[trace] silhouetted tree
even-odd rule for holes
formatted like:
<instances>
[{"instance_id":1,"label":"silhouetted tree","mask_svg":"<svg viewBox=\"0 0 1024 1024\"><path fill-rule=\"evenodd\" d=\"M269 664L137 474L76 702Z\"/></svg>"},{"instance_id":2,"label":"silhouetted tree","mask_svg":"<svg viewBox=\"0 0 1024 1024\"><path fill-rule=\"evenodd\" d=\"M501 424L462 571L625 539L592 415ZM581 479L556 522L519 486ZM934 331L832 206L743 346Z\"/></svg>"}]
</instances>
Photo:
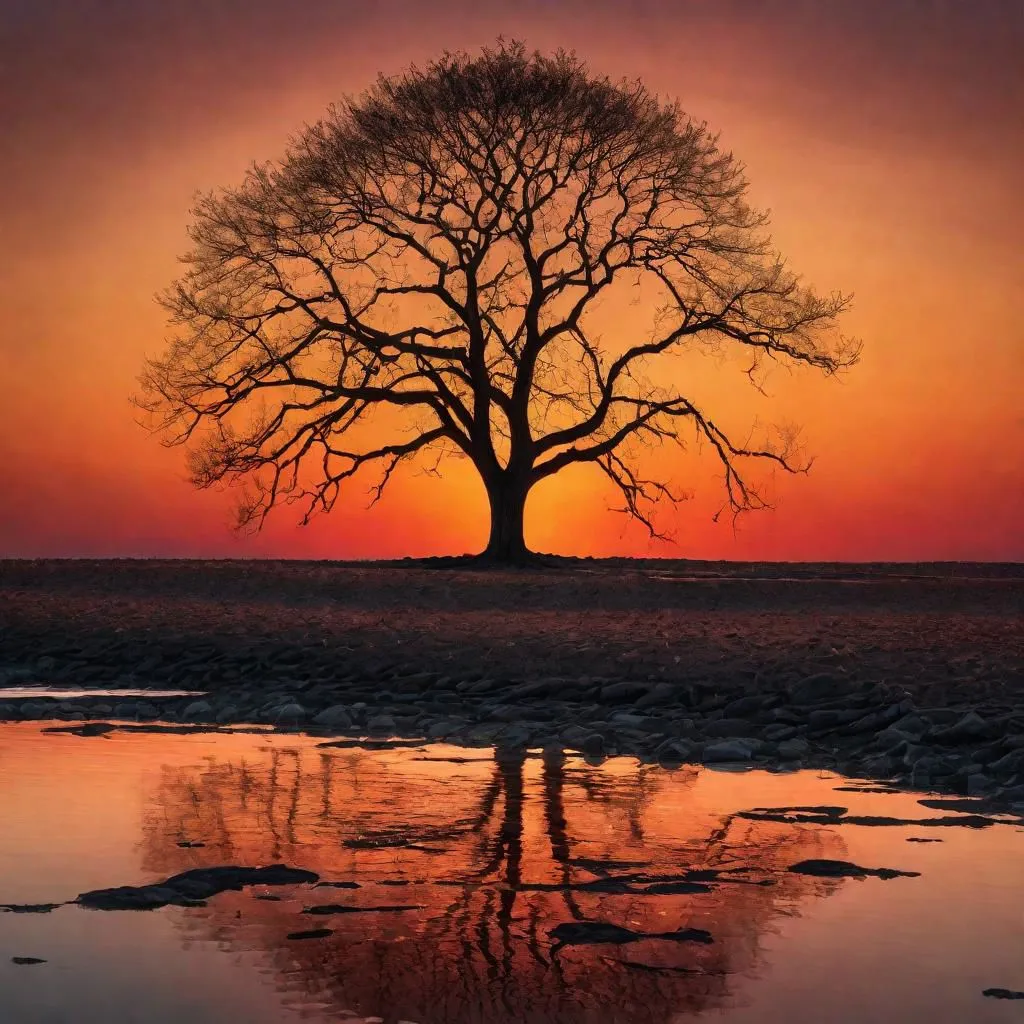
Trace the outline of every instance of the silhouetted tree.
<instances>
[{"instance_id":1,"label":"silhouetted tree","mask_svg":"<svg viewBox=\"0 0 1024 1024\"><path fill-rule=\"evenodd\" d=\"M253 167L239 187L205 196L195 206L187 273L162 297L176 331L163 357L148 362L140 399L170 443L192 442L191 469L196 485L246 478L238 525L258 525L279 501L303 501L306 517L333 506L342 484L370 463L380 469L375 501L399 464L425 452L470 458L487 490L492 518L486 555L508 562L527 556L522 523L527 495L535 483L577 463L594 463L621 491L626 511L655 533L650 511L661 497L675 500L665 481L645 479L636 462L640 444L691 436L708 443L723 467L728 504L735 512L764 503L741 469L747 459L769 460L789 471L803 470L791 441L738 443L674 381L655 383L647 376L653 362L689 345L736 344L750 351L752 379L765 358L802 363L832 374L856 360L857 347L835 328L846 296L818 297L787 270L762 230L767 218L746 204L744 171L703 124L651 95L642 84L593 77L575 56L530 54L519 44L501 44L474 57L453 54L379 83L361 99L345 101L297 137L281 162ZM647 281L656 297L654 327L603 339L595 302L615 284L628 288Z\"/></svg>"}]
</instances>

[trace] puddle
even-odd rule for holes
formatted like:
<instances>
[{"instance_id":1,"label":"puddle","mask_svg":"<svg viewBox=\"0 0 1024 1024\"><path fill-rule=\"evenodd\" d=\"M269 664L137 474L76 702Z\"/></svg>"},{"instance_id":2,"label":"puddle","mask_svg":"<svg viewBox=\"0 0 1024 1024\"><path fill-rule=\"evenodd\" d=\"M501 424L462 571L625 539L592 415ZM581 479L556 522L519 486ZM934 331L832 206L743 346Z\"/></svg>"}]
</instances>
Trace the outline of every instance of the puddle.
<instances>
[{"instance_id":1,"label":"puddle","mask_svg":"<svg viewBox=\"0 0 1024 1024\"><path fill-rule=\"evenodd\" d=\"M46 698L61 700L98 697L153 698L196 696L203 696L205 691L161 689L123 688L82 688L46 686L0 686L0 701Z\"/></svg>"},{"instance_id":2,"label":"puddle","mask_svg":"<svg viewBox=\"0 0 1024 1024\"><path fill-rule=\"evenodd\" d=\"M825 773L669 771L618 758L595 767L573 757L447 747L323 748L304 736L113 734L89 739L42 732L35 722L0 726L0 902L24 911L0 913L0 999L5 1019L30 1024L67 1020L90 1024L114 1020L201 1024L354 1021L373 1016L391 1024L681 1024L698 1018L724 1024L929 1020L930 1024L1020 1020L1020 1003L981 995L985 989L1024 989L1024 827L1006 816L977 827L915 825L941 816L970 818L969 811L922 806L914 794L877 791ZM92 891L157 882L173 904L147 911L65 906L82 893L93 907L118 905ZM196 873L197 868L283 864L299 872Z\"/></svg>"}]
</instances>

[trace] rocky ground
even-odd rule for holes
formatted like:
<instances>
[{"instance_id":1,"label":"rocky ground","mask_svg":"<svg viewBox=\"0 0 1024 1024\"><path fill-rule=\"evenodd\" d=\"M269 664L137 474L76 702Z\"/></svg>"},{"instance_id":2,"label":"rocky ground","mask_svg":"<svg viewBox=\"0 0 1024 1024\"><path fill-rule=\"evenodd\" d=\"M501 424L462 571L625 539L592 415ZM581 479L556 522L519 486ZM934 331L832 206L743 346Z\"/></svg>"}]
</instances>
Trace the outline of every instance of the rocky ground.
<instances>
[{"instance_id":1,"label":"rocky ground","mask_svg":"<svg viewBox=\"0 0 1024 1024\"><path fill-rule=\"evenodd\" d=\"M94 720L83 732L102 735L101 720L196 727L256 723L344 738L436 739L469 745L530 746L560 744L596 757L622 753L664 763L751 763L762 766L831 768L859 777L1024 805L1024 567L1009 565L745 565L734 563L552 560L546 568L500 572L453 560L382 564L272 562L0 561L0 687L32 684L188 689L203 695L171 698L13 699L0 691L0 719Z\"/></svg>"}]
</instances>

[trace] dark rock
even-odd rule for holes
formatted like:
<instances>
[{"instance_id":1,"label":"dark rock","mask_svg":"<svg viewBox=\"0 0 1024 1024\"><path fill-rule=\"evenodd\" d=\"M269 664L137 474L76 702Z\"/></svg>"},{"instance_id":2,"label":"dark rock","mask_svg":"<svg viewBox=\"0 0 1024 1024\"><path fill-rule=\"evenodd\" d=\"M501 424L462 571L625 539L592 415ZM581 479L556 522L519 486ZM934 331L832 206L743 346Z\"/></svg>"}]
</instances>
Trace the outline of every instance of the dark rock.
<instances>
[{"instance_id":1,"label":"dark rock","mask_svg":"<svg viewBox=\"0 0 1024 1024\"><path fill-rule=\"evenodd\" d=\"M178 847L187 849L204 848L206 844L200 841L194 841L182 840L177 843Z\"/></svg>"},{"instance_id":2,"label":"dark rock","mask_svg":"<svg viewBox=\"0 0 1024 1024\"><path fill-rule=\"evenodd\" d=\"M708 945L713 942L712 934L702 929L680 929L674 932L654 933L637 932L611 923L581 921L560 924L549 932L549 937L553 940L552 953L563 947L571 945L608 944L621 945L648 939L657 939L679 942L695 942Z\"/></svg>"},{"instance_id":3,"label":"dark rock","mask_svg":"<svg viewBox=\"0 0 1024 1024\"><path fill-rule=\"evenodd\" d=\"M629 703L645 696L651 691L652 684L647 682L633 681L624 681L609 684L602 686L600 692L600 698L603 703Z\"/></svg>"},{"instance_id":4,"label":"dark rock","mask_svg":"<svg viewBox=\"0 0 1024 1024\"><path fill-rule=\"evenodd\" d=\"M367 728L370 733L378 735L393 734L396 730L396 724L394 718L386 714L380 714L369 718L367 724Z\"/></svg>"},{"instance_id":5,"label":"dark rock","mask_svg":"<svg viewBox=\"0 0 1024 1024\"><path fill-rule=\"evenodd\" d=\"M198 700L190 703L185 707L181 713L182 720L204 720L213 716L213 709L210 703L205 700Z\"/></svg>"},{"instance_id":6,"label":"dark rock","mask_svg":"<svg viewBox=\"0 0 1024 1024\"><path fill-rule=\"evenodd\" d=\"M33 965L46 963L47 961L43 958L15 956L11 958L11 963L18 965Z\"/></svg>"},{"instance_id":7,"label":"dark rock","mask_svg":"<svg viewBox=\"0 0 1024 1024\"><path fill-rule=\"evenodd\" d=\"M744 718L771 707L778 702L779 698L771 694L756 694L743 696L726 704L722 710L723 718Z\"/></svg>"},{"instance_id":8,"label":"dark rock","mask_svg":"<svg viewBox=\"0 0 1024 1024\"><path fill-rule=\"evenodd\" d=\"M333 934L333 930L326 928L315 929L299 931L287 934L286 938L289 940L299 940L325 938Z\"/></svg>"},{"instance_id":9,"label":"dark rock","mask_svg":"<svg viewBox=\"0 0 1024 1024\"><path fill-rule=\"evenodd\" d=\"M349 880L343 881L320 881L315 884L313 888L322 887L326 887L344 889L357 889L361 887L359 883Z\"/></svg>"},{"instance_id":10,"label":"dark rock","mask_svg":"<svg viewBox=\"0 0 1024 1024\"><path fill-rule=\"evenodd\" d=\"M971 711L949 728L937 731L933 735L933 739L938 743L959 744L989 738L993 733L992 725L975 712Z\"/></svg>"},{"instance_id":11,"label":"dark rock","mask_svg":"<svg viewBox=\"0 0 1024 1024\"><path fill-rule=\"evenodd\" d=\"M352 719L348 709L343 705L338 704L327 708L313 717L312 724L322 727L349 729L352 725Z\"/></svg>"},{"instance_id":12,"label":"dark rock","mask_svg":"<svg viewBox=\"0 0 1024 1024\"><path fill-rule=\"evenodd\" d=\"M935 843L940 843L944 840L937 838L913 837L907 837L906 842L922 844Z\"/></svg>"},{"instance_id":13,"label":"dark rock","mask_svg":"<svg viewBox=\"0 0 1024 1024\"><path fill-rule=\"evenodd\" d=\"M803 679L792 688L789 695L791 700L794 704L803 705L814 704L849 693L852 688L851 682L830 673L823 672L814 674Z\"/></svg>"},{"instance_id":14,"label":"dark rock","mask_svg":"<svg viewBox=\"0 0 1024 1024\"><path fill-rule=\"evenodd\" d=\"M285 885L317 882L320 876L312 872L277 864L259 868L229 866L193 869L171 877L162 882L144 886L125 886L91 891L79 895L76 902L84 908L101 910L148 910L170 905L190 906L226 890L237 890L254 885Z\"/></svg>"},{"instance_id":15,"label":"dark rock","mask_svg":"<svg viewBox=\"0 0 1024 1024\"><path fill-rule=\"evenodd\" d=\"M656 753L658 763L665 767L678 767L688 762L693 756L693 748L684 741L676 739L668 739L657 748Z\"/></svg>"},{"instance_id":16,"label":"dark rock","mask_svg":"<svg viewBox=\"0 0 1024 1024\"><path fill-rule=\"evenodd\" d=\"M809 742L804 737L795 737L778 743L778 753L780 757L789 760L798 758L807 754L810 748Z\"/></svg>"},{"instance_id":17,"label":"dark rock","mask_svg":"<svg viewBox=\"0 0 1024 1024\"><path fill-rule=\"evenodd\" d=\"M997 760L988 765L988 768L995 773L1001 775L1007 775L1024 774L1024 749L1013 750Z\"/></svg>"},{"instance_id":18,"label":"dark rock","mask_svg":"<svg viewBox=\"0 0 1024 1024\"><path fill-rule=\"evenodd\" d=\"M887 880L898 877L919 877L920 872L908 872L885 868L865 868L847 861L824 859L809 859L790 866L787 870L793 873L822 877L845 877L860 878L872 876Z\"/></svg>"},{"instance_id":19,"label":"dark rock","mask_svg":"<svg viewBox=\"0 0 1024 1024\"><path fill-rule=\"evenodd\" d=\"M583 739L580 748L584 753L596 756L602 756L605 752L605 742L603 736L598 733L591 733Z\"/></svg>"},{"instance_id":20,"label":"dark rock","mask_svg":"<svg viewBox=\"0 0 1024 1024\"><path fill-rule=\"evenodd\" d=\"M983 991L983 996L1003 1000L1024 1000L1024 991L1018 991L1001 988L990 988Z\"/></svg>"},{"instance_id":21,"label":"dark rock","mask_svg":"<svg viewBox=\"0 0 1024 1024\"><path fill-rule=\"evenodd\" d=\"M709 764L739 762L749 761L753 755L754 747L750 741L742 739L735 739L706 745L702 753L702 761Z\"/></svg>"},{"instance_id":22,"label":"dark rock","mask_svg":"<svg viewBox=\"0 0 1024 1024\"><path fill-rule=\"evenodd\" d=\"M273 720L280 724L297 724L303 722L306 717L306 710L302 705L294 701L290 701L282 705L275 709Z\"/></svg>"},{"instance_id":23,"label":"dark rock","mask_svg":"<svg viewBox=\"0 0 1024 1024\"><path fill-rule=\"evenodd\" d=\"M756 728L748 721L742 719L728 718L723 718L708 722L703 727L702 732L709 737L750 737Z\"/></svg>"},{"instance_id":24,"label":"dark rock","mask_svg":"<svg viewBox=\"0 0 1024 1024\"><path fill-rule=\"evenodd\" d=\"M45 903L43 904L0 904L0 910L12 913L49 913L63 905L59 903Z\"/></svg>"},{"instance_id":25,"label":"dark rock","mask_svg":"<svg viewBox=\"0 0 1024 1024\"><path fill-rule=\"evenodd\" d=\"M105 722L89 722L78 726L48 727L42 731L46 733L64 733L84 737L93 737L102 736L117 729L117 725Z\"/></svg>"}]
</instances>

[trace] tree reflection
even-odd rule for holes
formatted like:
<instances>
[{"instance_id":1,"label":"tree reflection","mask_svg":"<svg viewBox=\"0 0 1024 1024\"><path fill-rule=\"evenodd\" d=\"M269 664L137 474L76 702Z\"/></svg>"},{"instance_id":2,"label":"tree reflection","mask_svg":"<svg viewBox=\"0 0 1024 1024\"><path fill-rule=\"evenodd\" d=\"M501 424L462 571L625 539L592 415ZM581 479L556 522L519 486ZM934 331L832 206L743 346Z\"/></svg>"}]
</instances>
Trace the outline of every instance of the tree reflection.
<instances>
[{"instance_id":1,"label":"tree reflection","mask_svg":"<svg viewBox=\"0 0 1024 1024\"><path fill-rule=\"evenodd\" d=\"M227 893L180 916L188 935L269 954L278 986L306 1005L434 1024L539 1021L555 1024L646 1024L719 1006L729 993L729 976L755 968L761 938L803 901L842 883L786 873L788 864L811 857L842 856L842 840L830 830L742 819L712 798L723 777L616 762L593 768L554 750L539 756L500 746L491 757L438 757L437 750L326 750L298 745L253 749L247 759L216 760L184 770L164 768L146 806L144 866L158 876L205 864L282 862L316 871L324 881L359 882L360 889L319 887L264 901L249 893ZM611 923L644 937L691 926L709 930L716 940L710 946L643 938L625 945L569 945L553 957L549 932L564 922ZM349 906L418 905L419 911L346 913L318 919L300 914L304 906L338 902ZM334 930L327 939L290 943L285 937L315 921ZM651 886L676 886L699 871L711 891L651 891Z\"/></svg>"}]
</instances>

